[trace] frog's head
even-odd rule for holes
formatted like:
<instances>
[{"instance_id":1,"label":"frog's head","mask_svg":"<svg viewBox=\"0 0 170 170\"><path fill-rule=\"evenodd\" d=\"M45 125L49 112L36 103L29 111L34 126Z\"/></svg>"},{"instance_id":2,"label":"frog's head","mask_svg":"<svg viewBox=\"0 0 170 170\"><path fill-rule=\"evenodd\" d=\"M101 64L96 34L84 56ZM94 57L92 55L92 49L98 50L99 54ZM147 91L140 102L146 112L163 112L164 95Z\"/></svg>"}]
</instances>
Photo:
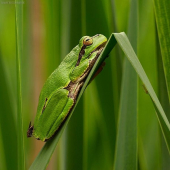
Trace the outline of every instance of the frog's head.
<instances>
[{"instance_id":1,"label":"frog's head","mask_svg":"<svg viewBox=\"0 0 170 170\"><path fill-rule=\"evenodd\" d=\"M91 37L89 36L84 36L80 39L79 44L80 49L79 56L76 66L78 66L82 58L83 60L85 59L90 57L90 56L93 52L97 52L98 56L101 53L107 41L107 39L104 35L100 34L96 34L96 35Z\"/></svg>"}]
</instances>

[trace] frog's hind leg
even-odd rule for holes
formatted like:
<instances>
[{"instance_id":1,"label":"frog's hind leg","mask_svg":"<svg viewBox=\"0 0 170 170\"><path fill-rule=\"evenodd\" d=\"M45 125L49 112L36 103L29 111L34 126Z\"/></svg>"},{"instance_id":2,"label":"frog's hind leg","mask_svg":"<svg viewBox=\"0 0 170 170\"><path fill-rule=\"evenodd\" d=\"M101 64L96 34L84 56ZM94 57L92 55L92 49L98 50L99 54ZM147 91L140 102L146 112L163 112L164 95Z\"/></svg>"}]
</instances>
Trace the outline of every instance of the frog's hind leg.
<instances>
[{"instance_id":1,"label":"frog's hind leg","mask_svg":"<svg viewBox=\"0 0 170 170\"><path fill-rule=\"evenodd\" d=\"M37 119L35 123L34 121L34 126L33 135L35 138L39 138L40 140L44 141L49 134L50 131L53 126L53 125L56 121L64 109L67 104L68 100L68 97L69 91L65 89L60 88L62 89L59 89L54 92L53 93L51 97L48 97L48 102L47 100L46 106L43 110L43 113L41 110L41 115Z\"/></svg>"},{"instance_id":2,"label":"frog's hind leg","mask_svg":"<svg viewBox=\"0 0 170 170\"><path fill-rule=\"evenodd\" d=\"M68 98L67 102L62 112L57 118L50 130L47 137L46 136L46 141L48 140L55 135L62 126L68 117L72 110L76 102L77 97L82 86L83 86L83 82L78 83L74 84L75 83L71 82L70 83L68 86L65 90L68 90L69 91Z\"/></svg>"},{"instance_id":3,"label":"frog's hind leg","mask_svg":"<svg viewBox=\"0 0 170 170\"><path fill-rule=\"evenodd\" d=\"M68 100L67 103L64 108L61 114L60 114L55 122L51 128L48 134L48 136L47 136L45 141L46 141L53 137L58 131L62 126L67 119L73 108L75 104L75 102L73 98L69 98L68 96Z\"/></svg>"}]
</instances>

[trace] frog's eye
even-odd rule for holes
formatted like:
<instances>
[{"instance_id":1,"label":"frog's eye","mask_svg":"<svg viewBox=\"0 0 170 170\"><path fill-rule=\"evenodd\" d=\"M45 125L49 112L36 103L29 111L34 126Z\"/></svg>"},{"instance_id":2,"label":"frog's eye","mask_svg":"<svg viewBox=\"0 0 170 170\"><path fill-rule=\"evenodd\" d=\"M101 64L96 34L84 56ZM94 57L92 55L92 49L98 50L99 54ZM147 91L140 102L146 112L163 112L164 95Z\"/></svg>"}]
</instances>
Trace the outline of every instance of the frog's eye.
<instances>
[{"instance_id":1,"label":"frog's eye","mask_svg":"<svg viewBox=\"0 0 170 170\"><path fill-rule=\"evenodd\" d=\"M93 44L93 39L90 37L86 37L85 39L84 37L83 44L87 46L88 46L92 44Z\"/></svg>"}]
</instances>

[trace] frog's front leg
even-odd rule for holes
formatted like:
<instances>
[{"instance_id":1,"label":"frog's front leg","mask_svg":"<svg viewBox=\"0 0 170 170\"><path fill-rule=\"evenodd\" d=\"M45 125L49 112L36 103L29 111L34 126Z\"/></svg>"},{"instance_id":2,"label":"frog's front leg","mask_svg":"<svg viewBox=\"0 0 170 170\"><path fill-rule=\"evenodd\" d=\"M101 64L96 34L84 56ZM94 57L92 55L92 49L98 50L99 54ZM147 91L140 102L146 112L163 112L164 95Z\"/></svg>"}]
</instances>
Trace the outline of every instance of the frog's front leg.
<instances>
[{"instance_id":1,"label":"frog's front leg","mask_svg":"<svg viewBox=\"0 0 170 170\"><path fill-rule=\"evenodd\" d=\"M71 81L77 83L75 82L80 82L85 79L85 78L88 74L91 69L96 61L99 55L98 52L95 52L91 54L90 58L88 58L82 61L81 62L78 66L76 66L70 74L69 76Z\"/></svg>"}]
</instances>

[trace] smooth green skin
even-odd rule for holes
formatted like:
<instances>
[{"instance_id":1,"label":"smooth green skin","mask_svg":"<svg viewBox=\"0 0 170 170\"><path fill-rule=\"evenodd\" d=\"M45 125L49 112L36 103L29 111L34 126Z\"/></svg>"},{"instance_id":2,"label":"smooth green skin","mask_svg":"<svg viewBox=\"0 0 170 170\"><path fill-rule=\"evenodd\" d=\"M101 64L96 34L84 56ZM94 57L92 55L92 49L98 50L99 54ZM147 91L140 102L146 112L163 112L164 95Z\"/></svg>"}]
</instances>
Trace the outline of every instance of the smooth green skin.
<instances>
[{"instance_id":1,"label":"smooth green skin","mask_svg":"<svg viewBox=\"0 0 170 170\"><path fill-rule=\"evenodd\" d=\"M95 58L97 52L92 53L89 58L89 54L102 44L107 41L106 37L100 34L98 35L100 36L93 36L93 44L89 46L86 46L85 51L85 53L82 58L79 65L77 67L76 65L79 55L81 49L83 45L83 41L86 36L82 37L80 40L78 45L74 48L72 50L63 60L56 70L51 74L45 83L40 94L36 117L34 123L32 136L43 141L45 141L52 137L58 129L68 114L70 110L75 103L74 102L74 98L72 98L68 96L69 92L67 89L63 89L72 81L73 82L78 81L81 76L85 73L89 66L89 61ZM43 112L42 112L44 105L46 106ZM48 99L46 102L46 98ZM71 93L74 93L74 89L73 92Z\"/></svg>"}]
</instances>

